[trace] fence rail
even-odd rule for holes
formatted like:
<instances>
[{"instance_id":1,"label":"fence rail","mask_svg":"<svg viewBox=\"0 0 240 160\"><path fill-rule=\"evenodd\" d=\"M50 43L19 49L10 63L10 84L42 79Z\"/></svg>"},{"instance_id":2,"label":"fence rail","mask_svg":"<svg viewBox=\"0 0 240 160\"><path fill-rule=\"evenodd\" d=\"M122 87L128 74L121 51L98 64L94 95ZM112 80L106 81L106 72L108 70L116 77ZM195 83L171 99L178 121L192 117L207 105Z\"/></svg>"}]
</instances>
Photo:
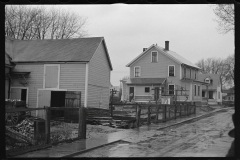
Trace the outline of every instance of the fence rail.
<instances>
[{"instance_id":1,"label":"fence rail","mask_svg":"<svg viewBox=\"0 0 240 160\"><path fill-rule=\"evenodd\" d=\"M140 122L148 121L147 122L147 124L151 124L152 121L156 122L154 123L161 122L166 122L173 119L177 119L179 117L188 116L196 113L196 105L184 104L185 105L179 104L172 105L164 104L139 104L135 103L137 104L111 104L111 111L113 118L114 116L114 112L117 113L121 112L116 108L122 108L119 110L124 113L126 109L135 115L134 118L136 121L137 127L139 127ZM115 109L115 111L112 110Z\"/></svg>"}]
</instances>

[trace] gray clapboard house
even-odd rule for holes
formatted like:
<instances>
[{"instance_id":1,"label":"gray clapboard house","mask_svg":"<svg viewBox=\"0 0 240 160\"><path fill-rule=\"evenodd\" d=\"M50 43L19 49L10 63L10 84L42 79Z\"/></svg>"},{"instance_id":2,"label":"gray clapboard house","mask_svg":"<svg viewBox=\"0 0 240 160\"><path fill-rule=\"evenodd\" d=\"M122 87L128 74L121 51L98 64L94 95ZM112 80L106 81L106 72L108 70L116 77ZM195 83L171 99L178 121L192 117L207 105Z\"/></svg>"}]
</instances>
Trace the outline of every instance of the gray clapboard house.
<instances>
[{"instance_id":1,"label":"gray clapboard house","mask_svg":"<svg viewBox=\"0 0 240 160\"><path fill-rule=\"evenodd\" d=\"M31 108L47 106L64 106L64 97L68 91L74 91L77 93L81 93L81 105L85 107L102 108L109 108L109 97L110 73L112 69L112 66L105 41L103 37L93 37L69 39L47 40L14 40L7 37L5 39L5 51L11 58L15 66L11 68L11 72L7 74L10 82L10 99L20 99L25 100L29 107ZM37 116L41 117L40 112L39 111Z\"/></svg>"}]
</instances>

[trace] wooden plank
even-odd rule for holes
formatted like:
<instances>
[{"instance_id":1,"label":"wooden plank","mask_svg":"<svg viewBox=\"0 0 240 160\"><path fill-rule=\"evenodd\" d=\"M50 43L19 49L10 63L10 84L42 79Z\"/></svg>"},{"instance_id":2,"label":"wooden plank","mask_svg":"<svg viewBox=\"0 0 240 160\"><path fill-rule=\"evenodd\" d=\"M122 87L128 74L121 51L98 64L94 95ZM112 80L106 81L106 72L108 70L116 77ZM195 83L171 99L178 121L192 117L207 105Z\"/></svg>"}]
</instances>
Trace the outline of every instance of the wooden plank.
<instances>
[{"instance_id":1,"label":"wooden plank","mask_svg":"<svg viewBox=\"0 0 240 160\"><path fill-rule=\"evenodd\" d=\"M151 111L150 110L151 106L148 106L148 116L147 123L148 125L151 124Z\"/></svg>"}]
</instances>

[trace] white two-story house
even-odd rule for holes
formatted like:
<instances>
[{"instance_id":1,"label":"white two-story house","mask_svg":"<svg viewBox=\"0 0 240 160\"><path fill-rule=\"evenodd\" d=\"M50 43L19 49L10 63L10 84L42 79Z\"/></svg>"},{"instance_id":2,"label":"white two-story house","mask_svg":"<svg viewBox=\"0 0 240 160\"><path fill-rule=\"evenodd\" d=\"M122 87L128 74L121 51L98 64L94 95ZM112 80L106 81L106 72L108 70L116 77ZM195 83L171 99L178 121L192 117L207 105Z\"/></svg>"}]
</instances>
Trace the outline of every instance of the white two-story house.
<instances>
[{"instance_id":1,"label":"white two-story house","mask_svg":"<svg viewBox=\"0 0 240 160\"><path fill-rule=\"evenodd\" d=\"M174 99L178 101L201 102L202 98L202 85L206 85L205 81L200 81L198 76L200 68L184 58L175 52L169 50L169 41L165 41L165 49L159 46L154 44L147 48L143 48L143 52L130 62L126 66L130 68L130 78L127 80L121 80L122 92L122 100L132 101L133 98L135 102L161 101L161 103L166 103L165 99Z\"/></svg>"}]
</instances>

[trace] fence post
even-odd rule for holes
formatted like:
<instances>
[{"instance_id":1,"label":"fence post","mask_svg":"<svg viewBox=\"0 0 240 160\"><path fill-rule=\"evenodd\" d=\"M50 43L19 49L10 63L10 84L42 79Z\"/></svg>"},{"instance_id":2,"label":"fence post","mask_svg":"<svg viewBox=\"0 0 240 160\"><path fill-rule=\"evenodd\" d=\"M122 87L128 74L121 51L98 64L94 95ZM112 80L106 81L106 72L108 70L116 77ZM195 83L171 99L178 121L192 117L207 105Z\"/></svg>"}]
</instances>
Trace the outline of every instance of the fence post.
<instances>
[{"instance_id":1,"label":"fence post","mask_svg":"<svg viewBox=\"0 0 240 160\"><path fill-rule=\"evenodd\" d=\"M45 127L46 139L46 143L49 144L50 142L50 107L48 107L44 106L44 107L46 111L46 122Z\"/></svg>"},{"instance_id":2,"label":"fence post","mask_svg":"<svg viewBox=\"0 0 240 160\"><path fill-rule=\"evenodd\" d=\"M148 117L147 121L148 125L151 123L151 117L150 108L151 106L149 104L148 109Z\"/></svg>"},{"instance_id":3,"label":"fence post","mask_svg":"<svg viewBox=\"0 0 240 160\"><path fill-rule=\"evenodd\" d=\"M170 120L170 112L171 106L169 104L168 113L168 117Z\"/></svg>"},{"instance_id":4,"label":"fence post","mask_svg":"<svg viewBox=\"0 0 240 160\"><path fill-rule=\"evenodd\" d=\"M155 120L157 123L158 119L159 111L159 107L160 105L155 106L157 107L156 110L156 118Z\"/></svg>"},{"instance_id":5,"label":"fence post","mask_svg":"<svg viewBox=\"0 0 240 160\"><path fill-rule=\"evenodd\" d=\"M179 107L180 108L179 115L181 118L181 105L182 107L181 103Z\"/></svg>"},{"instance_id":6,"label":"fence post","mask_svg":"<svg viewBox=\"0 0 240 160\"><path fill-rule=\"evenodd\" d=\"M136 122L138 128L140 123L141 109L139 105L136 106L137 109Z\"/></svg>"},{"instance_id":7,"label":"fence post","mask_svg":"<svg viewBox=\"0 0 240 160\"><path fill-rule=\"evenodd\" d=\"M113 107L112 102L110 103L111 109L111 117L113 117Z\"/></svg>"},{"instance_id":8,"label":"fence post","mask_svg":"<svg viewBox=\"0 0 240 160\"><path fill-rule=\"evenodd\" d=\"M174 116L176 120L177 107L177 104L175 104L174 107Z\"/></svg>"},{"instance_id":9,"label":"fence post","mask_svg":"<svg viewBox=\"0 0 240 160\"><path fill-rule=\"evenodd\" d=\"M86 108L84 107L79 106L79 123L78 134L78 138L81 139L86 139Z\"/></svg>"},{"instance_id":10,"label":"fence post","mask_svg":"<svg viewBox=\"0 0 240 160\"><path fill-rule=\"evenodd\" d=\"M163 114L162 112L163 116L163 122L166 122L166 105L163 105Z\"/></svg>"}]
</instances>

